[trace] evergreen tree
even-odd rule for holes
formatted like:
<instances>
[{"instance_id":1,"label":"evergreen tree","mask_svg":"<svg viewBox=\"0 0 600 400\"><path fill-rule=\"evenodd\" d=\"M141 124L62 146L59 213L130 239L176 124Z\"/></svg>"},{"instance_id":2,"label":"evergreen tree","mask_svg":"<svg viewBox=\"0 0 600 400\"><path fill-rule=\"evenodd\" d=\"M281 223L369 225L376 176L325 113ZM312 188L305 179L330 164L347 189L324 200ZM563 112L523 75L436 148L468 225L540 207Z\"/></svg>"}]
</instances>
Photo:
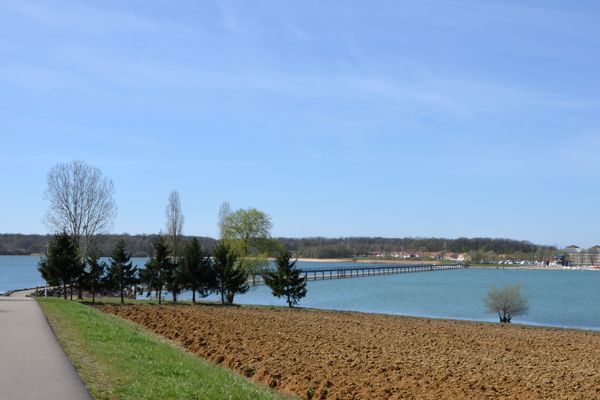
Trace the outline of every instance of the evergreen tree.
<instances>
[{"instance_id":1,"label":"evergreen tree","mask_svg":"<svg viewBox=\"0 0 600 400\"><path fill-rule=\"evenodd\" d=\"M228 304L232 304L236 293L244 293L248 291L249 287L247 282L248 278L248 274L246 270L238 264L238 258L235 252L226 241L219 241L214 250L214 266L216 282L216 289L221 295L221 301L224 305L226 300Z\"/></svg>"},{"instance_id":2,"label":"evergreen tree","mask_svg":"<svg viewBox=\"0 0 600 400\"><path fill-rule=\"evenodd\" d=\"M177 301L177 297L182 291L185 285L185 274L183 268L184 268L182 263L177 261L174 256L169 259L165 265L164 281L166 290L172 294L173 303Z\"/></svg>"},{"instance_id":3,"label":"evergreen tree","mask_svg":"<svg viewBox=\"0 0 600 400\"><path fill-rule=\"evenodd\" d=\"M104 286L106 277L105 275L108 267L105 261L100 262L99 257L96 252L94 252L86 258L87 272L87 286L92 296L92 303L94 303L96 295L100 289Z\"/></svg>"},{"instance_id":4,"label":"evergreen tree","mask_svg":"<svg viewBox=\"0 0 600 400\"><path fill-rule=\"evenodd\" d=\"M281 251L276 258L276 270L263 273L263 277L265 284L271 288L273 295L280 298L285 297L289 307L297 304L299 300L305 296L307 292L306 285L306 277L300 277L301 271L295 268L296 261L291 261L291 253L288 251Z\"/></svg>"},{"instance_id":5,"label":"evergreen tree","mask_svg":"<svg viewBox=\"0 0 600 400\"><path fill-rule=\"evenodd\" d=\"M211 258L204 254L197 238L193 238L184 248L184 253L182 261L183 265L184 287L192 291L192 302L196 304L196 292L202 297L207 296L215 286L215 280L214 271Z\"/></svg>"},{"instance_id":6,"label":"evergreen tree","mask_svg":"<svg viewBox=\"0 0 600 400\"><path fill-rule=\"evenodd\" d=\"M73 293L72 287L76 279L82 274L83 268L78 253L78 247L76 242L65 232L54 235L49 244L47 256L41 259L38 268L39 271L48 284L52 286L62 286L64 299L67 299L67 285L71 288L70 293L71 301Z\"/></svg>"},{"instance_id":7,"label":"evergreen tree","mask_svg":"<svg viewBox=\"0 0 600 400\"><path fill-rule=\"evenodd\" d=\"M88 273L85 268L86 267L85 260L80 260L79 264L80 266L80 270L73 282L73 284L77 289L77 296L78 300L83 299L83 292L87 287L89 278Z\"/></svg>"},{"instance_id":8,"label":"evergreen tree","mask_svg":"<svg viewBox=\"0 0 600 400\"><path fill-rule=\"evenodd\" d=\"M126 246L124 240L120 239L117 243L112 253L109 274L111 286L119 291L121 300L121 304L124 304L124 293L126 288L130 287L136 283L136 272L137 268L132 265L131 259L131 255L126 252Z\"/></svg>"},{"instance_id":9,"label":"evergreen tree","mask_svg":"<svg viewBox=\"0 0 600 400\"><path fill-rule=\"evenodd\" d=\"M147 297L151 296L153 291L155 292L155 296L159 301L159 305L161 300L160 296L161 296L162 285L160 272L155 257L151 257L145 264L145 268L140 271L140 283L143 285L142 292L145 288Z\"/></svg>"},{"instance_id":10,"label":"evergreen tree","mask_svg":"<svg viewBox=\"0 0 600 400\"><path fill-rule=\"evenodd\" d=\"M169 250L164 236L159 235L154 242L154 251L153 256L146 264L145 269L141 271L141 282L145 285L147 292L147 296L150 296L153 291L155 292L160 305L162 301L162 292L164 288L167 274L170 269Z\"/></svg>"}]
</instances>

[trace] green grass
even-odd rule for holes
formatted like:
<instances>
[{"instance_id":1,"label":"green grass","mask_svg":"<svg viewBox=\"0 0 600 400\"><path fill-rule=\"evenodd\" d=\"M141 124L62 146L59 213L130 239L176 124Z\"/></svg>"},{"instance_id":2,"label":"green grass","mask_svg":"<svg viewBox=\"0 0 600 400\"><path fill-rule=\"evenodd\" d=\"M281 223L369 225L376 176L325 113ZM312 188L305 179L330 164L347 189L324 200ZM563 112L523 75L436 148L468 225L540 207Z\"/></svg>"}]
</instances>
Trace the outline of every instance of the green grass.
<instances>
[{"instance_id":1,"label":"green grass","mask_svg":"<svg viewBox=\"0 0 600 400\"><path fill-rule=\"evenodd\" d=\"M282 399L285 398L265 386L253 383L244 377L186 352L138 325L98 311L88 306L76 302L57 299L37 298L60 342L84 381L94 399L129 399L133 400L150 399Z\"/></svg>"}]
</instances>

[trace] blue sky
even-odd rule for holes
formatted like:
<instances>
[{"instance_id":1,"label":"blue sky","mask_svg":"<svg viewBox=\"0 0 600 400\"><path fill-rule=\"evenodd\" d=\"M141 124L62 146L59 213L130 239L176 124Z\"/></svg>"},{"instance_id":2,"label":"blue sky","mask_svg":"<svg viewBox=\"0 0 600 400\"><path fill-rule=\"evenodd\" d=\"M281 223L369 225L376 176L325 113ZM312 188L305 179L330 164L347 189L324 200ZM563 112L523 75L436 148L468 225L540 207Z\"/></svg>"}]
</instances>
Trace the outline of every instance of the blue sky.
<instances>
[{"instance_id":1,"label":"blue sky","mask_svg":"<svg viewBox=\"0 0 600 400\"><path fill-rule=\"evenodd\" d=\"M255 206L271 215L276 236L506 237L548 244L589 246L600 243L600 15L600 5L593 1L483 1L468 0L360 1L41 1L1 0L0 5L0 232L45 233L41 219L47 205L43 198L47 170L57 163L79 158L99 167L115 184L119 212L113 232L152 233L164 228L164 211L170 190L179 190L186 220L184 233L215 236L218 205L227 199L234 208Z\"/></svg>"}]
</instances>

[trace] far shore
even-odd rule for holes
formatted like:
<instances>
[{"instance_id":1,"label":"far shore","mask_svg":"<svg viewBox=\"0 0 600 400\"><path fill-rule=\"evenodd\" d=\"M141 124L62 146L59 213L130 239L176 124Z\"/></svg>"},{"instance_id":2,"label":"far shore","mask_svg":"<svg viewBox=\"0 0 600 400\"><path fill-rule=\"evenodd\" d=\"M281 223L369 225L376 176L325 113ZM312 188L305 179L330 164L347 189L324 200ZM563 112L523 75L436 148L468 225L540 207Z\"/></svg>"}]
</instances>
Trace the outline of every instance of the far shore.
<instances>
[{"instance_id":1,"label":"far shore","mask_svg":"<svg viewBox=\"0 0 600 400\"><path fill-rule=\"evenodd\" d=\"M469 264L469 268L486 269L498 269L521 270L546 270L565 271L569 270L588 271L600 271L600 266L575 266L571 267L557 266L550 266L542 265L536 266L514 265L479 265L475 264L473 265Z\"/></svg>"},{"instance_id":2,"label":"far shore","mask_svg":"<svg viewBox=\"0 0 600 400\"><path fill-rule=\"evenodd\" d=\"M571 266L567 267L556 265L537 265L533 266L514 264L510 264L506 265L502 264L467 264L469 268L486 269L501 269L524 270L557 270L555 271L574 270L600 271L600 266ZM404 264L408 265L423 264L442 264L442 261L405 260L407 259L396 260L392 259L383 259L379 260L367 259L335 258L322 259L316 258L298 258L298 261L307 262L334 263L353 263L376 264L389 264L400 265ZM457 264L460 262L454 262Z\"/></svg>"},{"instance_id":3,"label":"far shore","mask_svg":"<svg viewBox=\"0 0 600 400\"><path fill-rule=\"evenodd\" d=\"M298 261L307 262L334 263L353 263L376 264L392 264L396 265L401 264L411 265L420 264L441 264L441 261L427 261L421 260L399 259L363 259L341 258L325 258L321 259L317 258L298 258Z\"/></svg>"},{"instance_id":4,"label":"far shore","mask_svg":"<svg viewBox=\"0 0 600 400\"><path fill-rule=\"evenodd\" d=\"M321 262L336 263L349 262L353 262L353 260L349 258L331 258L327 259L311 258L299 258L296 260L303 262Z\"/></svg>"}]
</instances>

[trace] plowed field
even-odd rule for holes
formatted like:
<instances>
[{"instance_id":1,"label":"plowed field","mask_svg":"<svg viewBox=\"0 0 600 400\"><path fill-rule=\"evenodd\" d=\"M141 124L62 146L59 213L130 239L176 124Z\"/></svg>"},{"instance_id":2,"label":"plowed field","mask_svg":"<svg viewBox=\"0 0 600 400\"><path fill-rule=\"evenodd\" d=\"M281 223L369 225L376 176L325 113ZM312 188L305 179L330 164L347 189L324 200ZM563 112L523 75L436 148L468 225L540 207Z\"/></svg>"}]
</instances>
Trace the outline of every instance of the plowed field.
<instances>
[{"instance_id":1,"label":"plowed field","mask_svg":"<svg viewBox=\"0 0 600 400\"><path fill-rule=\"evenodd\" d=\"M270 385L285 393L294 393L303 398L326 399L600 399L600 334L579 331L413 318L355 313L239 307L127 305L123 306L99 306L102 310L141 324L201 356L231 368L257 381Z\"/></svg>"}]
</instances>

